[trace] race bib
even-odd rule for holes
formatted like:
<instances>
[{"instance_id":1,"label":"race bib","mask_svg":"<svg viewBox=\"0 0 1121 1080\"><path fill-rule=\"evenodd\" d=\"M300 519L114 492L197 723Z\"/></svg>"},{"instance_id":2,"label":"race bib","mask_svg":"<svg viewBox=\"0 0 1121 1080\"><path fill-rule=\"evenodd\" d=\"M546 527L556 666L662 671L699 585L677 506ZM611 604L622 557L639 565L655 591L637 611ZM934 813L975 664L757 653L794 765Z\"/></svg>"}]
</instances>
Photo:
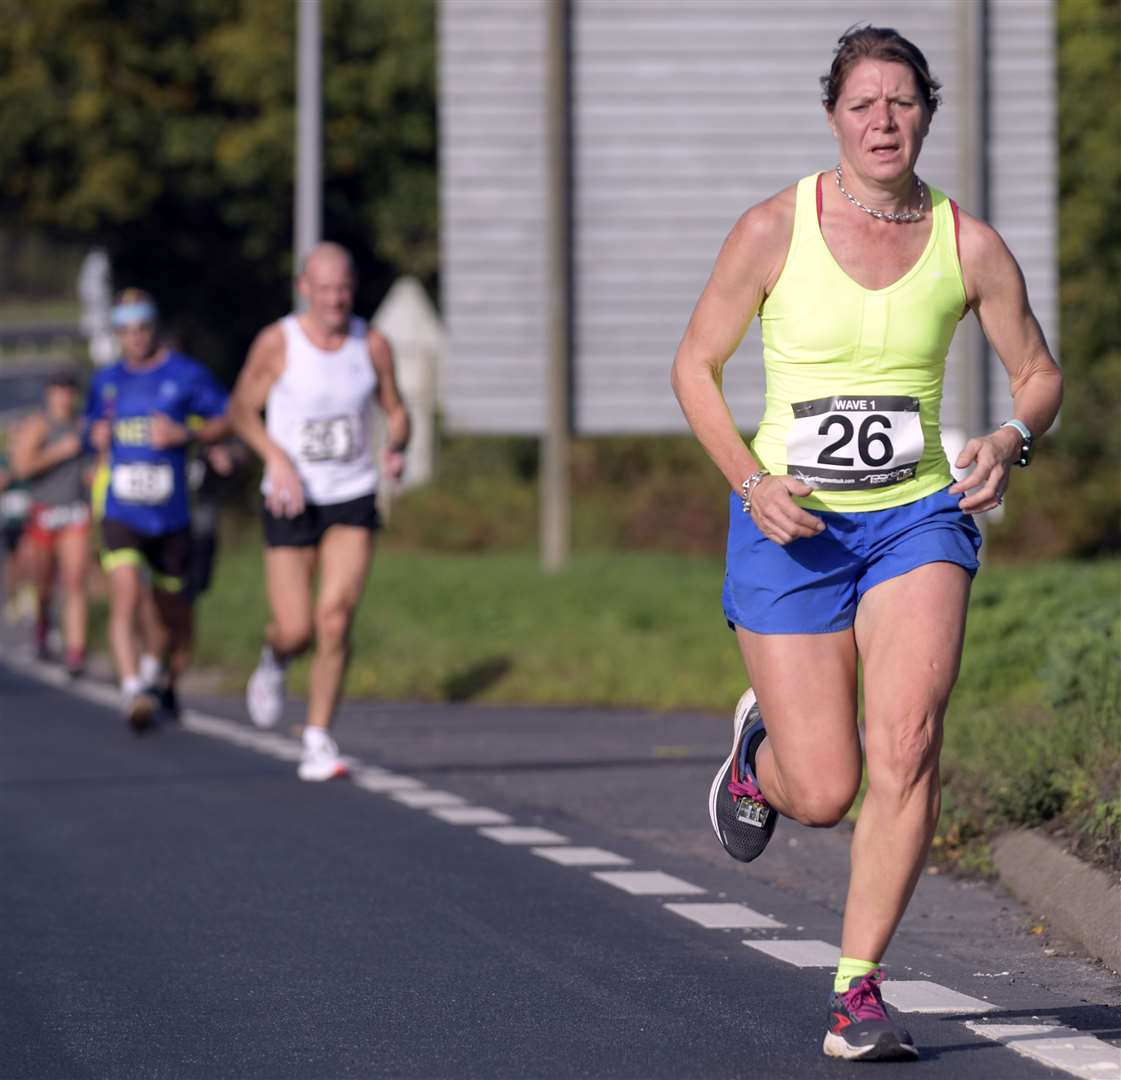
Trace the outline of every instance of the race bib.
<instances>
[{"instance_id":1,"label":"race bib","mask_svg":"<svg viewBox=\"0 0 1121 1080\"><path fill-rule=\"evenodd\" d=\"M174 479L171 464L138 463L118 464L113 467L111 477L111 489L114 496L119 502L149 505L158 505L170 500L174 489Z\"/></svg>"},{"instance_id":2,"label":"race bib","mask_svg":"<svg viewBox=\"0 0 1121 1080\"><path fill-rule=\"evenodd\" d=\"M359 449L356 417L351 416L340 416L327 419L306 420L299 430L299 457L306 462L345 461L355 456Z\"/></svg>"},{"instance_id":3,"label":"race bib","mask_svg":"<svg viewBox=\"0 0 1121 1080\"><path fill-rule=\"evenodd\" d=\"M52 532L71 527L85 525L89 519L89 508L84 502L41 507L37 514L37 523L41 529Z\"/></svg>"},{"instance_id":4,"label":"race bib","mask_svg":"<svg viewBox=\"0 0 1121 1080\"><path fill-rule=\"evenodd\" d=\"M793 404L794 419L787 437L787 472L818 490L869 490L893 485L915 477L924 448L919 399L903 396L848 396L837 395Z\"/></svg>"}]
</instances>

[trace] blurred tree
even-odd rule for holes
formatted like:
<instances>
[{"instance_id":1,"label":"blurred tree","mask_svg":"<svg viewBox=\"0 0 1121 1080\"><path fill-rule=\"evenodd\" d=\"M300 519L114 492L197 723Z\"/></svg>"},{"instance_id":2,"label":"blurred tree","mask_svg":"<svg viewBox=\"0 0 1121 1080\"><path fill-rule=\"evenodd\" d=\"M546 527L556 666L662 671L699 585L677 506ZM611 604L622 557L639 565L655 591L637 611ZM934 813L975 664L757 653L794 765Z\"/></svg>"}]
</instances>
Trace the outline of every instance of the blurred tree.
<instances>
[{"instance_id":1,"label":"blurred tree","mask_svg":"<svg viewBox=\"0 0 1121 1080\"><path fill-rule=\"evenodd\" d=\"M56 236L104 244L113 256L115 282L151 288L183 343L231 377L257 327L288 309L291 275L295 69L295 4L290 0L154 0L140 8L126 0L48 0L41 4L0 0L0 225L45 230ZM351 247L359 264L359 311L369 312L398 273L409 272L431 282L436 271L434 0L323 0L325 236Z\"/></svg>"},{"instance_id":2,"label":"blurred tree","mask_svg":"<svg viewBox=\"0 0 1121 1080\"><path fill-rule=\"evenodd\" d=\"M1009 519L992 533L996 547L1030 554L1092 554L1121 547L1121 247L1121 0L1058 0L1059 233L1061 357L1065 379L1065 397L1059 429L1047 439L1035 465L1014 479L1017 498L1008 500Z\"/></svg>"}]
</instances>

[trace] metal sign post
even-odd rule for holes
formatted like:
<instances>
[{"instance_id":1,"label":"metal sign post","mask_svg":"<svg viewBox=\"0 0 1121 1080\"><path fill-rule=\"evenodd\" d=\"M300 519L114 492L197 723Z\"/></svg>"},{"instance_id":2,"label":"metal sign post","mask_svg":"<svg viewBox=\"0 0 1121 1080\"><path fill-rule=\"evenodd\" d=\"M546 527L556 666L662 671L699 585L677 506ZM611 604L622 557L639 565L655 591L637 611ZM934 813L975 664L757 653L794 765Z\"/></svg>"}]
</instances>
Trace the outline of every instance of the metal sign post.
<instances>
[{"instance_id":1,"label":"metal sign post","mask_svg":"<svg viewBox=\"0 0 1121 1080\"><path fill-rule=\"evenodd\" d=\"M298 27L297 50L297 114L294 225L293 307L298 309L301 302L294 282L304 257L320 241L322 233L321 42L321 13L319 0L297 0Z\"/></svg>"},{"instance_id":2,"label":"metal sign post","mask_svg":"<svg viewBox=\"0 0 1121 1080\"><path fill-rule=\"evenodd\" d=\"M546 378L546 410L539 477L541 558L544 570L557 572L567 565L570 551L569 458L571 423L571 378L572 274L569 44L570 0L549 0L547 49L548 153L549 175L548 244L549 248L548 367Z\"/></svg>"}]
</instances>

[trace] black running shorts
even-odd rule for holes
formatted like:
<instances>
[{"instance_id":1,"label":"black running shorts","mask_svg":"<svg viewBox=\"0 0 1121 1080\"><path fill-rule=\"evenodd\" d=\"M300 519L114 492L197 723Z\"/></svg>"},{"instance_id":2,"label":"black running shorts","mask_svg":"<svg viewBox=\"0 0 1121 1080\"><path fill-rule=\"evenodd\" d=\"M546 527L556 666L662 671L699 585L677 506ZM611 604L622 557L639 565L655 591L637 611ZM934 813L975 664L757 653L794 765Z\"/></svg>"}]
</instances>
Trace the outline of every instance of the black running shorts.
<instances>
[{"instance_id":1,"label":"black running shorts","mask_svg":"<svg viewBox=\"0 0 1121 1080\"><path fill-rule=\"evenodd\" d=\"M118 520L107 518L101 522L101 561L105 570L110 572L119 565L138 565L142 559L151 569L153 586L162 591L176 593L181 592L185 586L190 564L191 550L191 538L189 528L153 535L145 534Z\"/></svg>"},{"instance_id":2,"label":"black running shorts","mask_svg":"<svg viewBox=\"0 0 1121 1080\"><path fill-rule=\"evenodd\" d=\"M328 529L333 526L348 526L368 529L372 532L380 528L380 519L377 508L375 495L372 493L346 502L334 504L307 504L299 515L289 518L275 516L265 507L262 512L264 527L265 544L269 547L317 547Z\"/></svg>"}]
</instances>

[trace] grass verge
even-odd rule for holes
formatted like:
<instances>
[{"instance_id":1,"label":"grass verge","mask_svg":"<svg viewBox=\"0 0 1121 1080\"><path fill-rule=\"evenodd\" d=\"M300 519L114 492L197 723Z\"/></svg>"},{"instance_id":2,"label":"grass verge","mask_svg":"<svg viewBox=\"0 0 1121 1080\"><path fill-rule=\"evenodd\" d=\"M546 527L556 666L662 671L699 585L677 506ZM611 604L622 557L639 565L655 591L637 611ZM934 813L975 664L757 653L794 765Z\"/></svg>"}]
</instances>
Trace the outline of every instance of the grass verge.
<instances>
[{"instance_id":1,"label":"grass verge","mask_svg":"<svg viewBox=\"0 0 1121 1080\"><path fill-rule=\"evenodd\" d=\"M385 698L725 711L738 698L744 679L734 642L720 615L721 563L710 558L641 552L578 554L567 573L543 575L533 553L441 554L393 550L379 556L357 619L347 693ZM989 871L987 837L1000 828L1022 825L1064 830L1081 855L1108 866L1121 867L1121 559L1029 565L986 565L975 583L962 671L948 715L943 755L944 801L935 857L963 868ZM197 664L225 669L231 690L240 687L255 661L266 614L258 543L249 539L223 552L214 587L201 603ZM291 685L298 694L306 688L306 664L295 665Z\"/></svg>"}]
</instances>

